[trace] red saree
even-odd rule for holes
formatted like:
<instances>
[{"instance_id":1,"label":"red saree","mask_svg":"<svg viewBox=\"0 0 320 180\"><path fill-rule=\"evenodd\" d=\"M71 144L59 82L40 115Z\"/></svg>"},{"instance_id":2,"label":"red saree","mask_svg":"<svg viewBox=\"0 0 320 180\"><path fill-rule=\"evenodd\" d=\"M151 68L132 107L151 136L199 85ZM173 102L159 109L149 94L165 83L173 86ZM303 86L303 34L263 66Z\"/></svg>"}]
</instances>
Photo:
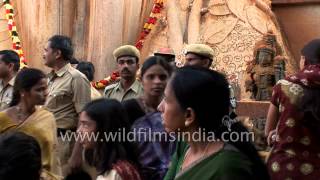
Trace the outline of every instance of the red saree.
<instances>
[{"instance_id":1,"label":"red saree","mask_svg":"<svg viewBox=\"0 0 320 180\"><path fill-rule=\"evenodd\" d=\"M315 122L316 118L305 118L304 113L299 106L304 94L306 88L318 89L320 92L320 65L310 65L295 75L291 76L284 80L280 80L274 88L271 103L278 107L279 111L279 119L277 127L277 133L279 138L274 145L267 163L271 179L275 180L279 179L284 180L291 180L295 179L312 180L320 178L320 140L310 128L307 124L311 122Z\"/></svg>"},{"instance_id":2,"label":"red saree","mask_svg":"<svg viewBox=\"0 0 320 180\"><path fill-rule=\"evenodd\" d=\"M116 169L116 171L123 180L141 180L139 173L136 167L127 161L119 160L112 166L115 171Z\"/></svg>"}]
</instances>

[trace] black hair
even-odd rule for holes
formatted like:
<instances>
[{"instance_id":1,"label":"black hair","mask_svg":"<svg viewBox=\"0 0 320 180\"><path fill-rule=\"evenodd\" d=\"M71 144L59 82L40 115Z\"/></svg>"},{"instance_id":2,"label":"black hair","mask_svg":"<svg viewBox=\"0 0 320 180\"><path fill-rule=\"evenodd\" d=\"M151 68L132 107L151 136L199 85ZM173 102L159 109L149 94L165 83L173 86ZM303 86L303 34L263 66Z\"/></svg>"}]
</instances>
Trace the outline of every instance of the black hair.
<instances>
[{"instance_id":1,"label":"black hair","mask_svg":"<svg viewBox=\"0 0 320 180\"><path fill-rule=\"evenodd\" d=\"M148 69L155 65L159 65L166 70L169 75L170 76L172 72L172 68L168 62L163 58L159 56L152 56L148 58L147 58L143 64L141 70L141 80L143 76Z\"/></svg>"},{"instance_id":2,"label":"black hair","mask_svg":"<svg viewBox=\"0 0 320 180\"><path fill-rule=\"evenodd\" d=\"M154 53L154 56L156 56L164 58L167 62L171 62L175 61L175 55L169 54Z\"/></svg>"},{"instance_id":3,"label":"black hair","mask_svg":"<svg viewBox=\"0 0 320 180\"><path fill-rule=\"evenodd\" d=\"M89 103L85 106L83 110L92 120L96 122L96 126L97 128L96 132L102 135L105 133L117 133L121 129L125 129L125 132L129 132L130 128L126 111L120 102L114 99L98 99ZM98 174L102 174L108 170L112 169L112 164L116 163L119 160L126 160L137 165L139 164L136 158L136 149L133 144L127 141L98 141L92 152L92 157L87 158L85 159L89 159L88 163L96 167Z\"/></svg>"},{"instance_id":4,"label":"black hair","mask_svg":"<svg viewBox=\"0 0 320 180\"><path fill-rule=\"evenodd\" d=\"M304 57L305 55L305 65L307 65L320 64L320 39L314 39L305 45L301 51L301 53Z\"/></svg>"},{"instance_id":5,"label":"black hair","mask_svg":"<svg viewBox=\"0 0 320 180\"><path fill-rule=\"evenodd\" d=\"M10 107L17 105L20 101L20 92L23 90L28 91L40 81L41 79L46 78L46 75L40 70L32 68L25 68L18 72L18 73L15 79L15 82L13 88L13 95L12 99L10 103Z\"/></svg>"},{"instance_id":6,"label":"black hair","mask_svg":"<svg viewBox=\"0 0 320 180\"><path fill-rule=\"evenodd\" d=\"M62 56L64 60L70 61L73 57L73 55L74 51L71 39L69 37L61 35L54 35L48 40L50 43L50 47L53 49L60 50L61 52L61 56Z\"/></svg>"},{"instance_id":7,"label":"black hair","mask_svg":"<svg viewBox=\"0 0 320 180\"><path fill-rule=\"evenodd\" d=\"M80 61L77 66L76 69L77 69L81 72L87 77L89 81L93 81L94 77L95 70L94 65L90 62L84 61Z\"/></svg>"},{"instance_id":8,"label":"black hair","mask_svg":"<svg viewBox=\"0 0 320 180\"><path fill-rule=\"evenodd\" d=\"M79 64L79 61L75 58L74 57L70 60L70 64Z\"/></svg>"},{"instance_id":9,"label":"black hair","mask_svg":"<svg viewBox=\"0 0 320 180\"><path fill-rule=\"evenodd\" d=\"M320 125L320 89L318 88L304 87L304 95L302 99L301 98L300 108L304 113L304 119L308 119L310 121L307 121L307 125L316 136L320 136L320 131L319 133ZM302 55L305 56L305 65L320 65L320 39L314 39L305 45L301 51ZM311 119L313 119L316 121L311 121Z\"/></svg>"},{"instance_id":10,"label":"black hair","mask_svg":"<svg viewBox=\"0 0 320 180\"><path fill-rule=\"evenodd\" d=\"M21 132L13 132L9 133L5 133L0 136L0 175L1 179L6 180L18 180L22 179L35 180L39 180L40 178L41 166L42 168L41 159L41 151L40 146L36 140L36 139L32 137Z\"/></svg>"},{"instance_id":11,"label":"black hair","mask_svg":"<svg viewBox=\"0 0 320 180\"><path fill-rule=\"evenodd\" d=\"M19 56L15 51L11 50L1 50L0 53L1 57L2 56L1 60L7 64L12 63L14 64L14 67L13 69L16 73L19 70L20 66L20 60Z\"/></svg>"},{"instance_id":12,"label":"black hair","mask_svg":"<svg viewBox=\"0 0 320 180\"><path fill-rule=\"evenodd\" d=\"M173 91L179 104L182 109L192 108L195 113L197 123L201 129L205 129L207 133L214 132L216 138L221 139L224 132L228 132L228 128L224 125L222 120L229 115L230 99L229 101L230 94L229 85L225 77L221 73L202 67L196 67L186 66L177 70L170 82ZM248 157L254 165L253 168L253 172L257 179L268 179L268 174L267 169L258 154L257 151L252 143L248 141L229 141L229 143L236 147L241 152ZM239 122L237 122L231 125L231 131L241 133L249 131Z\"/></svg>"}]
</instances>

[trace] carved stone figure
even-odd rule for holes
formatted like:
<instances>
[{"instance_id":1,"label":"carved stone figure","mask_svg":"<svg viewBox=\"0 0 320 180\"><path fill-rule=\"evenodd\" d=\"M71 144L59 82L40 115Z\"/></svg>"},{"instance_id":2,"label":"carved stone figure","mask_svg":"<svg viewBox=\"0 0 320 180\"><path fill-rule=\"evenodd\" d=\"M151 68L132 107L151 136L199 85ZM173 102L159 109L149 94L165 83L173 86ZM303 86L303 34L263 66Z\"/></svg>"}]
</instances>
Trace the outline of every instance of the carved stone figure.
<instances>
[{"instance_id":1,"label":"carved stone figure","mask_svg":"<svg viewBox=\"0 0 320 180\"><path fill-rule=\"evenodd\" d=\"M149 55L160 47L169 47L173 49L176 54L176 58L178 65L182 65L184 60L183 55L183 50L186 44L195 43L203 43L212 47L215 52L216 67L212 68L225 73L233 87L241 87L235 93L238 99L242 99L249 98L250 94L244 91L247 63L253 59L252 53L256 40L259 39L271 29L277 38L282 54L287 57L291 56L283 40L278 24L270 6L270 0L171 0L167 0L165 4L165 9L161 13L160 20L150 34L144 46L142 54L145 56ZM290 70L294 69L289 61L287 69Z\"/></svg>"},{"instance_id":2,"label":"carved stone figure","mask_svg":"<svg viewBox=\"0 0 320 180\"><path fill-rule=\"evenodd\" d=\"M254 55L254 60L250 64L247 69L248 74L246 80L245 86L246 90L251 92L251 98L259 101L270 100L272 93L272 89L276 82L281 79L285 77L285 57L281 56L281 52L278 47L275 36L272 32L268 32L267 34L263 36L262 40L257 42L255 46Z\"/></svg>"}]
</instances>

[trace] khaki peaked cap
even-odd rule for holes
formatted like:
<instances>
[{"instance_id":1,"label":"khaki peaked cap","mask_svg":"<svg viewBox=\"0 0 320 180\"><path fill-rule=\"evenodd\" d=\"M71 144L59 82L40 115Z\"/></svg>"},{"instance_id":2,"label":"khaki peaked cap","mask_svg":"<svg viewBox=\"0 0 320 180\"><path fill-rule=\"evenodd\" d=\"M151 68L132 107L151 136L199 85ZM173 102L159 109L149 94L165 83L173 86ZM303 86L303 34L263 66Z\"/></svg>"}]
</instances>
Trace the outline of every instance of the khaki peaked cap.
<instances>
[{"instance_id":1,"label":"khaki peaked cap","mask_svg":"<svg viewBox=\"0 0 320 180\"><path fill-rule=\"evenodd\" d=\"M136 58L140 59L140 53L138 49L134 46L130 45L124 45L119 47L113 51L113 55L116 60L121 57L124 56L129 56L138 57Z\"/></svg>"},{"instance_id":2,"label":"khaki peaked cap","mask_svg":"<svg viewBox=\"0 0 320 180\"><path fill-rule=\"evenodd\" d=\"M212 48L210 46L203 44L192 44L188 45L185 49L185 54L191 53L205 57L209 58L209 59L213 60L214 56L214 52Z\"/></svg>"}]
</instances>

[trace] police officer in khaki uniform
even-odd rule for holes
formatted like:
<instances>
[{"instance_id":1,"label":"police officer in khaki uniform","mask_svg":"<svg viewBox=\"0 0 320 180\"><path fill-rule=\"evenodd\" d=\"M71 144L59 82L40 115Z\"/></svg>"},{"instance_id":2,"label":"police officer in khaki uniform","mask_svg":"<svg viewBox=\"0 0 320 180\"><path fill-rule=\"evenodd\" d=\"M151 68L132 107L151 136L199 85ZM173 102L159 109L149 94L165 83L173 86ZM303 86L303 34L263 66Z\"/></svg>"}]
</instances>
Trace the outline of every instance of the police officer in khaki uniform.
<instances>
[{"instance_id":1,"label":"police officer in khaki uniform","mask_svg":"<svg viewBox=\"0 0 320 180\"><path fill-rule=\"evenodd\" d=\"M214 56L214 52L212 48L210 46L203 44L191 44L187 46L185 50L185 67L186 65L193 66L201 66L207 68L211 68L209 67L214 66L213 60Z\"/></svg>"},{"instance_id":2,"label":"police officer in khaki uniform","mask_svg":"<svg viewBox=\"0 0 320 180\"><path fill-rule=\"evenodd\" d=\"M58 140L58 149L63 172L63 175L66 175L66 169L68 169L68 159L70 158L74 143L74 139L70 140L62 138L68 133L73 131L74 133L77 127L78 117L79 114L87 103L91 101L91 95L90 84L86 76L74 68L70 64L73 54L73 49L70 37L60 35L56 35L51 37L48 41L43 53L44 64L52 69L48 76L49 77L48 94L46 105L46 109L54 114L56 120ZM81 159L81 157L77 159Z\"/></svg>"},{"instance_id":3,"label":"police officer in khaki uniform","mask_svg":"<svg viewBox=\"0 0 320 180\"><path fill-rule=\"evenodd\" d=\"M199 66L207 68L214 67L215 65L214 61L213 60L214 56L214 52L212 48L210 46L203 44L191 44L187 46L185 50L185 67L186 65L193 66ZM230 94L230 98L231 108L232 110L230 115L234 116L230 118L232 118L235 116L236 102L234 92L231 86L229 84Z\"/></svg>"},{"instance_id":4,"label":"police officer in khaki uniform","mask_svg":"<svg viewBox=\"0 0 320 180\"><path fill-rule=\"evenodd\" d=\"M159 56L163 58L174 68L176 68L175 58L175 54L173 50L170 48L159 48L155 53L154 51L154 56Z\"/></svg>"},{"instance_id":5,"label":"police officer in khaki uniform","mask_svg":"<svg viewBox=\"0 0 320 180\"><path fill-rule=\"evenodd\" d=\"M15 51L9 50L4 50L0 51L0 111L2 111L7 108L8 108L10 103L12 99L13 87L15 78L18 71L20 67L20 61L19 56Z\"/></svg>"},{"instance_id":6,"label":"police officer in khaki uniform","mask_svg":"<svg viewBox=\"0 0 320 180\"><path fill-rule=\"evenodd\" d=\"M136 75L137 71L139 68L139 62L140 54L139 50L135 47L131 45L124 45L114 50L113 54L118 66L118 70L120 74L120 81L114 84L110 85L105 88L104 93L105 97L108 98L116 99L121 102L129 99L136 98L142 95L143 93L143 88L140 82L136 79Z\"/></svg>"}]
</instances>

